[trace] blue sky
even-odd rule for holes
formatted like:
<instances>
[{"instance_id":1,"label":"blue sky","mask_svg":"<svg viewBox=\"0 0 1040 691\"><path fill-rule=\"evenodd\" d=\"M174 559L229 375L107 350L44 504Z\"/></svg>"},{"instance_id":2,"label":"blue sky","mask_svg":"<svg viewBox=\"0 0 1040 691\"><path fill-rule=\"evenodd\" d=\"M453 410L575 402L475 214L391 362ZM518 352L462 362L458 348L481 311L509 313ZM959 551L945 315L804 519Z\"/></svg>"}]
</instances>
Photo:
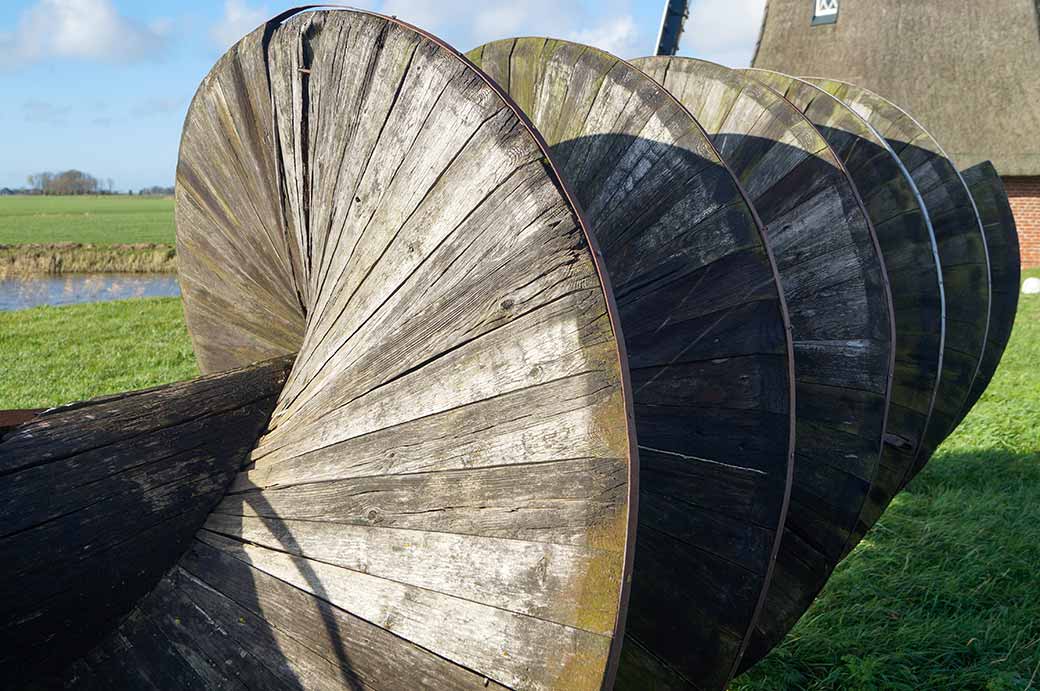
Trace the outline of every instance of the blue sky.
<instances>
[{"instance_id":1,"label":"blue sky","mask_svg":"<svg viewBox=\"0 0 1040 691\"><path fill-rule=\"evenodd\" d=\"M118 190L173 184L180 132L186 108L199 82L222 52L238 38L283 9L302 3L273 0L154 0L150 2L115 0L3 0L0 9L0 82L4 95L0 102L0 187L22 187L29 173L77 168L113 182ZM434 33L464 51L490 40L519 35L547 35L592 44L629 59L653 52L664 0L359 0L352 4L400 17ZM680 52L738 67L748 65L761 21L764 0L693 0Z\"/></svg>"}]
</instances>

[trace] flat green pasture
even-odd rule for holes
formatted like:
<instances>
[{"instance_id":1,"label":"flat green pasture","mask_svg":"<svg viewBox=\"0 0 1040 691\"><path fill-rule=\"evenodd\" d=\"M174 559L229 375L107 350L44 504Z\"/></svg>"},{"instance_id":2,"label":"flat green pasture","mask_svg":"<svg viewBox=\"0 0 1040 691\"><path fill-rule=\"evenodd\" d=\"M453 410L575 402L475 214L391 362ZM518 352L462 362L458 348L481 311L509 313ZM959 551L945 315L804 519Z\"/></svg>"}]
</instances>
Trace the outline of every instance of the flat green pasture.
<instances>
[{"instance_id":1,"label":"flat green pasture","mask_svg":"<svg viewBox=\"0 0 1040 691\"><path fill-rule=\"evenodd\" d=\"M191 378L198 374L179 298L150 298L0 312L0 409L44 407Z\"/></svg>"},{"instance_id":2,"label":"flat green pasture","mask_svg":"<svg viewBox=\"0 0 1040 691\"><path fill-rule=\"evenodd\" d=\"M175 233L173 216L174 202L170 197L143 197L116 195L103 196L0 196L0 244L19 244L34 243L47 244L68 242L103 244L138 243L173 243Z\"/></svg>"}]
</instances>

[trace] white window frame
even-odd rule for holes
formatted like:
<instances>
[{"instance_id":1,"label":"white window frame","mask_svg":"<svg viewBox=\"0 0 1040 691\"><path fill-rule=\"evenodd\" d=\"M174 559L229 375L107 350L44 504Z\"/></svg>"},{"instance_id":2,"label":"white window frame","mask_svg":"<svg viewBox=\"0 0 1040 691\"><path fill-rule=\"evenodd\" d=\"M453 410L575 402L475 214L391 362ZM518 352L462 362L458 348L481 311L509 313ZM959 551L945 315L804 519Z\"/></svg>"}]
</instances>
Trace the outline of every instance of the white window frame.
<instances>
[{"instance_id":1,"label":"white window frame","mask_svg":"<svg viewBox=\"0 0 1040 691\"><path fill-rule=\"evenodd\" d=\"M836 23L839 11L839 0L813 0L813 11L812 24L815 25Z\"/></svg>"}]
</instances>

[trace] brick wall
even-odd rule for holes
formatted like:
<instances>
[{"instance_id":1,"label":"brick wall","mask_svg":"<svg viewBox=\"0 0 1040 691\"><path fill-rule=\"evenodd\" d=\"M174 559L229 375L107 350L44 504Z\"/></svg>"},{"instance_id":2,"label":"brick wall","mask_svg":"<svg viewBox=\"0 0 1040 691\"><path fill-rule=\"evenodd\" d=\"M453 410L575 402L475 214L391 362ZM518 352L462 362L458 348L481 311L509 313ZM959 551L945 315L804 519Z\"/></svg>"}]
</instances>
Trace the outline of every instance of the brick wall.
<instances>
[{"instance_id":1,"label":"brick wall","mask_svg":"<svg viewBox=\"0 0 1040 691\"><path fill-rule=\"evenodd\" d=\"M1040 267L1040 175L1031 177L1007 177L1003 179L1015 218L1019 237L1023 268Z\"/></svg>"}]
</instances>

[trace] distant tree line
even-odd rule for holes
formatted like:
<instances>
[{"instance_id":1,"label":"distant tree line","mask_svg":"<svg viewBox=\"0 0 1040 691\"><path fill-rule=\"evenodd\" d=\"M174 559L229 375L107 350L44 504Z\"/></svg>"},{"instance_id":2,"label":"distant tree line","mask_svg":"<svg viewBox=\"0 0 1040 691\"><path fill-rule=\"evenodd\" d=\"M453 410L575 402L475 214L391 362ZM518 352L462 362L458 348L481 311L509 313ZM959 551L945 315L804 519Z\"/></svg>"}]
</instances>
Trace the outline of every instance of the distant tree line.
<instances>
[{"instance_id":1,"label":"distant tree line","mask_svg":"<svg viewBox=\"0 0 1040 691\"><path fill-rule=\"evenodd\" d=\"M114 183L112 179L101 180L87 173L76 170L69 170L57 173L45 172L28 175L28 182L29 188L39 194L56 195L113 194Z\"/></svg>"},{"instance_id":2,"label":"distant tree line","mask_svg":"<svg viewBox=\"0 0 1040 691\"><path fill-rule=\"evenodd\" d=\"M152 186L153 187L144 188L139 191L138 194L144 196L172 196L175 192L174 187Z\"/></svg>"},{"instance_id":3,"label":"distant tree line","mask_svg":"<svg viewBox=\"0 0 1040 691\"><path fill-rule=\"evenodd\" d=\"M114 181L110 178L103 180L78 170L70 170L58 173L46 172L29 175L27 179L28 187L22 188L0 188L0 196L17 195L106 195L123 193L114 189ZM144 196L173 196L174 190L173 186L150 186L139 190L136 194ZM132 189L125 193L132 196L136 193Z\"/></svg>"}]
</instances>

